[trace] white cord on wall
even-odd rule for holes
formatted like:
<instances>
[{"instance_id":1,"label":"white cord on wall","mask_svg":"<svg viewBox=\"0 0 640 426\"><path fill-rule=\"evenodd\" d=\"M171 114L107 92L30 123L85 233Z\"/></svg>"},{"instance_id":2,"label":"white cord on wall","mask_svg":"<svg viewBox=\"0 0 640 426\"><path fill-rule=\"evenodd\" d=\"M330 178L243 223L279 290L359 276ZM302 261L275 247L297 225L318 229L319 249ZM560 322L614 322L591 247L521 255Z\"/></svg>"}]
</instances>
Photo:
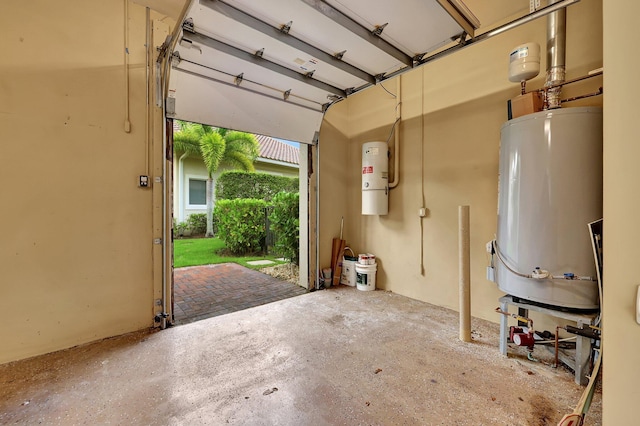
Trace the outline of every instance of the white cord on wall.
<instances>
[{"instance_id":1,"label":"white cord on wall","mask_svg":"<svg viewBox=\"0 0 640 426\"><path fill-rule=\"evenodd\" d=\"M420 170L421 169L421 209L425 209L424 179L425 170L424 172L424 133L425 132L424 125L424 81L425 75L424 66L421 69L422 74L421 83L421 154L420 158L421 162ZM420 225L420 273L423 277L425 275L424 262L424 217L419 217Z\"/></svg>"},{"instance_id":2,"label":"white cord on wall","mask_svg":"<svg viewBox=\"0 0 640 426\"><path fill-rule=\"evenodd\" d=\"M124 0L124 72L125 88L124 92L125 96L125 113L124 130L127 134L131 132L129 96L129 53L128 49L129 39L129 35L128 26L129 22L128 9L128 0Z\"/></svg>"}]
</instances>

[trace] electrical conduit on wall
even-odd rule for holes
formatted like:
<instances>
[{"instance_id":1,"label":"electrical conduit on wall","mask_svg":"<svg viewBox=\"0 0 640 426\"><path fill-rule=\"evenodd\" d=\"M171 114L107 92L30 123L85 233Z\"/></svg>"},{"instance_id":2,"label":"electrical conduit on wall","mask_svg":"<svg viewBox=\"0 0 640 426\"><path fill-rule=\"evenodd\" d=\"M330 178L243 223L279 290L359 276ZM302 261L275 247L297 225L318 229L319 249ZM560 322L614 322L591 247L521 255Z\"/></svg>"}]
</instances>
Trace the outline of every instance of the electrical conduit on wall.
<instances>
[{"instance_id":1,"label":"electrical conduit on wall","mask_svg":"<svg viewBox=\"0 0 640 426\"><path fill-rule=\"evenodd\" d=\"M129 95L129 52L128 48L129 40L129 32L128 28L129 20L128 14L129 10L128 5L129 0L124 0L124 50L124 78L125 86L124 90L125 98L125 111L124 130L127 134L131 132L130 114Z\"/></svg>"},{"instance_id":2,"label":"electrical conduit on wall","mask_svg":"<svg viewBox=\"0 0 640 426\"><path fill-rule=\"evenodd\" d=\"M421 177L420 181L421 189L421 207L420 212L425 211L425 215L419 214L420 227L420 273L423 277L425 272L424 267L424 218L426 214L424 187L424 161L425 163L424 154L424 80L425 76L424 67L420 70L422 74L421 79L421 130L420 153L420 163Z\"/></svg>"},{"instance_id":3,"label":"electrical conduit on wall","mask_svg":"<svg viewBox=\"0 0 640 426\"><path fill-rule=\"evenodd\" d=\"M393 181L388 184L390 189L397 187L399 183L399 174L400 176L399 167L399 160L400 150L399 146L400 142L400 131L401 109L402 100L401 95L401 82L402 76L398 76L397 83L397 90L396 92L397 104L395 109L396 113L396 118L394 124L395 131L394 132L394 169Z\"/></svg>"}]
</instances>

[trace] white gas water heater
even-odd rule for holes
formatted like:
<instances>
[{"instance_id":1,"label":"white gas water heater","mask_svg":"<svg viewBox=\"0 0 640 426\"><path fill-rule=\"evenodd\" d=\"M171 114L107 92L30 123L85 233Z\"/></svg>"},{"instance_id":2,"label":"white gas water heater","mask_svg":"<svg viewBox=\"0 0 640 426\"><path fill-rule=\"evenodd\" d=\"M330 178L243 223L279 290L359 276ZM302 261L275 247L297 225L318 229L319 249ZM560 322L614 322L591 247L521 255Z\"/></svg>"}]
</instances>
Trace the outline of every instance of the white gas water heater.
<instances>
[{"instance_id":1,"label":"white gas water heater","mask_svg":"<svg viewBox=\"0 0 640 426\"><path fill-rule=\"evenodd\" d=\"M388 172L388 146L386 142L376 141L364 143L362 147L362 215L388 215L388 195L389 191Z\"/></svg>"}]
</instances>

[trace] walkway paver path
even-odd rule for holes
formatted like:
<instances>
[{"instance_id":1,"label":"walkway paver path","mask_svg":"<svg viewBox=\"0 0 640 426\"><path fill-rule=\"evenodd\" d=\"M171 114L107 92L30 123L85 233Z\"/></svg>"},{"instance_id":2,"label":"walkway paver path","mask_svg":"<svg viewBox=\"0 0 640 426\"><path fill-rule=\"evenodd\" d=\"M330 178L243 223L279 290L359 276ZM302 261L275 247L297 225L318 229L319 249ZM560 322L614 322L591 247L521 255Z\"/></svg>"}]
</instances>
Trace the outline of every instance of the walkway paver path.
<instances>
[{"instance_id":1,"label":"walkway paver path","mask_svg":"<svg viewBox=\"0 0 640 426\"><path fill-rule=\"evenodd\" d=\"M176 324L183 324L211 317L225 314L304 294L308 291L295 284L277 279L261 272L252 270L233 263L209 265L179 268L174 269L174 318Z\"/></svg>"}]
</instances>

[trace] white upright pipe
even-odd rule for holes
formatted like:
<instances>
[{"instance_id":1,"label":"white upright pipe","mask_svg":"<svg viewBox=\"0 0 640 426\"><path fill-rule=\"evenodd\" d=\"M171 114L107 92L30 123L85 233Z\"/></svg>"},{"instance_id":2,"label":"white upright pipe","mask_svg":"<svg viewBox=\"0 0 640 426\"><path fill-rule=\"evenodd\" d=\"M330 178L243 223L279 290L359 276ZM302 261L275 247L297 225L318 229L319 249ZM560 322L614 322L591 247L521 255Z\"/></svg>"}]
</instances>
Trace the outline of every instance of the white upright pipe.
<instances>
[{"instance_id":1,"label":"white upright pipe","mask_svg":"<svg viewBox=\"0 0 640 426\"><path fill-rule=\"evenodd\" d=\"M471 342L471 316L470 312L471 308L470 291L470 243L469 206L458 206L459 230L458 234L459 246L459 292L460 332L459 337L462 342Z\"/></svg>"},{"instance_id":2,"label":"white upright pipe","mask_svg":"<svg viewBox=\"0 0 640 426\"><path fill-rule=\"evenodd\" d=\"M152 25L150 15L150 8L146 6L145 11L145 76L146 88L145 92L146 96L145 113L145 175L150 176L150 158L152 154L150 149L152 128L151 124L153 119L153 112L151 108L150 94L151 90L151 73L152 51L151 45L152 35Z\"/></svg>"},{"instance_id":3,"label":"white upright pipe","mask_svg":"<svg viewBox=\"0 0 640 426\"><path fill-rule=\"evenodd\" d=\"M130 114L130 92L129 88L130 84L129 69L129 53L128 49L129 37L129 10L128 6L129 0L124 0L124 67L125 93L125 111L124 130L127 134L131 132Z\"/></svg>"},{"instance_id":4,"label":"white upright pipe","mask_svg":"<svg viewBox=\"0 0 640 426\"><path fill-rule=\"evenodd\" d=\"M315 272L316 290L320 289L320 283L319 281L321 268L320 265L320 195L320 153L319 134L317 134L315 142L316 152L316 166L315 170L316 178L316 185L315 200L316 198L315 209L316 221L315 225L316 259Z\"/></svg>"},{"instance_id":5,"label":"white upright pipe","mask_svg":"<svg viewBox=\"0 0 640 426\"><path fill-rule=\"evenodd\" d=\"M399 146L400 140L400 125L402 101L401 94L401 76L398 76L397 83L397 88L396 92L397 94L396 121L394 125L397 126L394 130L394 172L393 181L389 183L389 188L391 189L396 187L399 183L399 160L400 150Z\"/></svg>"}]
</instances>

